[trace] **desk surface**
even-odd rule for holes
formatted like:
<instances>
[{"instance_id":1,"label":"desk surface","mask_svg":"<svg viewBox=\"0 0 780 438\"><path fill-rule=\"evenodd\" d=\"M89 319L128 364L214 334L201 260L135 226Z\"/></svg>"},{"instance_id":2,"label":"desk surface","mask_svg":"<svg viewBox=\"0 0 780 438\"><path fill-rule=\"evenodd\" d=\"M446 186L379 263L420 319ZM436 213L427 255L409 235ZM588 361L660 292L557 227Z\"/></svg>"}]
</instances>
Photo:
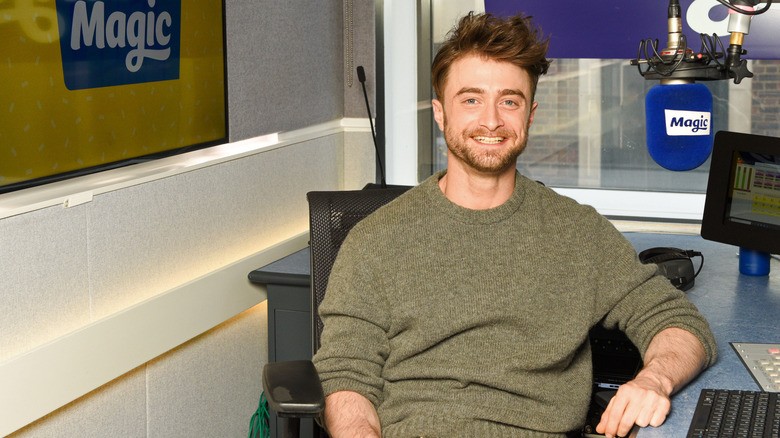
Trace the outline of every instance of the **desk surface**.
<instances>
[{"instance_id":1,"label":"desk surface","mask_svg":"<svg viewBox=\"0 0 780 438\"><path fill-rule=\"evenodd\" d=\"M648 428L640 430L638 437L643 438L684 437L688 429L701 389L712 388L760 390L731 347L729 342L770 343L780 343L780 325L777 320L780 315L780 262L772 259L770 276L756 277L746 276L739 273L736 247L705 240L698 236L687 236L663 234L626 233L625 235L638 251L654 247L674 247L699 251L704 254L704 267L687 295L709 321L718 343L719 357L718 362L672 398L672 410L664 425L659 428ZM281 275L281 281L308 281L309 269L309 249L294 254L250 274L250 280L264 283ZM698 269L698 257L693 263Z\"/></svg>"},{"instance_id":2,"label":"desk surface","mask_svg":"<svg viewBox=\"0 0 780 438\"><path fill-rule=\"evenodd\" d=\"M279 284L295 286L310 286L310 247L306 248L274 262L250 272L248 276L249 280L255 283L266 284Z\"/></svg>"},{"instance_id":3,"label":"desk surface","mask_svg":"<svg viewBox=\"0 0 780 438\"><path fill-rule=\"evenodd\" d=\"M660 235L626 233L627 237L638 251L656 246L669 246L700 251L704 254L705 264L693 287L686 294L708 320L718 343L719 357L717 362L672 398L672 410L663 427L642 429L637 435L641 438L682 437L686 435L701 389L710 388L761 390L731 347L729 342L774 343L780 342L778 318L780 314L780 263L772 259L770 276L754 277L739 274L736 247L702 239L698 236ZM698 257L693 264L698 267Z\"/></svg>"}]
</instances>

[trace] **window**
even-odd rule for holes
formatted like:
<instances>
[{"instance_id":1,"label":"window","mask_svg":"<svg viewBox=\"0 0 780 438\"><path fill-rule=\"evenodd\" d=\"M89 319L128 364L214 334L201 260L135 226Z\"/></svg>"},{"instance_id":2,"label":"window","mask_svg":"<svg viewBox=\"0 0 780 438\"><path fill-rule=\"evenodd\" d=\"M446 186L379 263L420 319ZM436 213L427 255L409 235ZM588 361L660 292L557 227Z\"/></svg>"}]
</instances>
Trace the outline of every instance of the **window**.
<instances>
[{"instance_id":1,"label":"window","mask_svg":"<svg viewBox=\"0 0 780 438\"><path fill-rule=\"evenodd\" d=\"M529 136L529 145L517 164L521 172L585 203L593 205L607 215L700 220L709 171L709 160L693 171L676 172L663 169L650 158L645 140L644 98L648 90L659 82L644 79L626 59L554 59L547 75L541 77L536 96L539 106ZM713 94L713 129L735 131L780 137L780 60L750 60L749 68L755 76L738 84L728 81L703 82ZM416 140L419 150L417 157L404 157L409 161L416 161L419 181L446 166L446 144L432 117L429 101L432 95L430 88L430 62L445 34L462 14L479 7L479 0L446 1L419 1L417 10L418 42L429 41L428 46L418 49L418 82L427 81L424 87L418 84L417 119L419 136ZM392 25L385 22L386 39ZM389 38L384 45L393 44Z\"/></svg>"}]
</instances>

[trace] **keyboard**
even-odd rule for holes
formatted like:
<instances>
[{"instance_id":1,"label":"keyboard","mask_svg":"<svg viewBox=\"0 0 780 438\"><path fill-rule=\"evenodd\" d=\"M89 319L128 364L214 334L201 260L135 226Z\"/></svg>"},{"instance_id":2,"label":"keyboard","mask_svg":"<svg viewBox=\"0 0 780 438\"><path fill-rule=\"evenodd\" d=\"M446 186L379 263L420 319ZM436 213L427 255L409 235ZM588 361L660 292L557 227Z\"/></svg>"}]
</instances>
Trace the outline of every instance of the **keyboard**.
<instances>
[{"instance_id":1,"label":"keyboard","mask_svg":"<svg viewBox=\"0 0 780 438\"><path fill-rule=\"evenodd\" d=\"M722 437L767 438L780 438L780 393L714 389L702 389L698 401L688 433L687 438L718 438Z\"/></svg>"}]
</instances>

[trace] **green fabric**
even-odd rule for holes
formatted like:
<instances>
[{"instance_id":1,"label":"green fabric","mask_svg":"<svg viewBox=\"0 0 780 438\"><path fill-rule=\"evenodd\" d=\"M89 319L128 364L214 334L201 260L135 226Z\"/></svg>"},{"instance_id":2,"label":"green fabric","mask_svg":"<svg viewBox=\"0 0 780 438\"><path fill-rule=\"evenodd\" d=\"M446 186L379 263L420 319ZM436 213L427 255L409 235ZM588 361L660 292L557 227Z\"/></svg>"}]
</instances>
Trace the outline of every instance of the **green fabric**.
<instances>
[{"instance_id":1,"label":"green fabric","mask_svg":"<svg viewBox=\"0 0 780 438\"><path fill-rule=\"evenodd\" d=\"M711 363L716 357L716 345L708 325L690 301L664 278L654 276L655 266L641 265L631 244L609 222L590 207L583 206L517 174L515 192L505 204L490 210L469 210L451 203L438 188L440 172L358 224L346 239L334 266L326 296L320 308L325 327L315 362L327 394L348 389L365 395L377 408L385 437L451 436L454 423L459 436L499 436L554 436L583 426L590 397L592 375L588 331L602 319L608 328L618 327L626 332L643 354L655 333L672 326L688 329L702 341Z\"/></svg>"}]
</instances>

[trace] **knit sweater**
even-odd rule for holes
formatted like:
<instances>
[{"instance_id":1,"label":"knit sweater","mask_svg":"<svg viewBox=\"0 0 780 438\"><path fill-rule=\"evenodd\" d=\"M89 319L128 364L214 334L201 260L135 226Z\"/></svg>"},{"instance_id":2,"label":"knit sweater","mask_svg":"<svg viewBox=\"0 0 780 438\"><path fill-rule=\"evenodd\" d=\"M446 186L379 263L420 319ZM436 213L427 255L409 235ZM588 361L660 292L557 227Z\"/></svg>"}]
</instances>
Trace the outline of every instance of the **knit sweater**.
<instances>
[{"instance_id":1,"label":"knit sweater","mask_svg":"<svg viewBox=\"0 0 780 438\"><path fill-rule=\"evenodd\" d=\"M488 210L469 210L450 202L438 187L441 171L356 225L340 249L320 311L324 324L321 348L314 358L326 394L348 389L364 395L376 406L384 438L417 436L436 437L554 437L581 428L586 418L592 383L592 366L588 332L597 323L623 330L643 354L654 335L667 327L681 327L697 336L706 350L708 364L715 360L716 344L707 322L688 299L664 278L655 275L655 267L641 264L632 245L592 207L582 205L518 174L512 197L502 205Z\"/></svg>"}]
</instances>

